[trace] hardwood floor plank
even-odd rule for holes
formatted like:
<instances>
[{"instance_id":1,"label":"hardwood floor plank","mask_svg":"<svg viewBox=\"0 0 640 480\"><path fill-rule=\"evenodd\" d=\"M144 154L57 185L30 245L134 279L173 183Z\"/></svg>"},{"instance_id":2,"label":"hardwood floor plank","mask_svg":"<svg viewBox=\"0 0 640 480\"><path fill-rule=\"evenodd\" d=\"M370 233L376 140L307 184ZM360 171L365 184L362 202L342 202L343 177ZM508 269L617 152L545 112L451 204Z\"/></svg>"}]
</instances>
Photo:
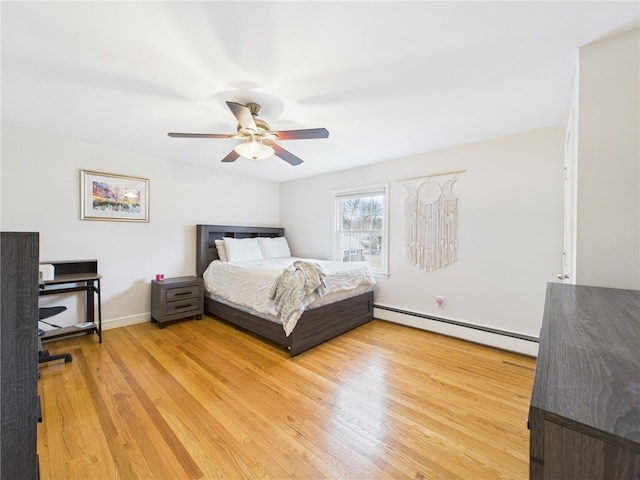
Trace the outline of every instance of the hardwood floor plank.
<instances>
[{"instance_id":1,"label":"hardwood floor plank","mask_svg":"<svg viewBox=\"0 0 640 480\"><path fill-rule=\"evenodd\" d=\"M152 478L157 479L401 479L527 478L529 462L527 416L535 359L376 320L291 359L283 348L207 316L200 321L173 322L163 329L149 323L105 331L102 345L90 337L75 337L46 344L53 351L72 351L74 362L42 365L39 388L43 404L43 423L39 426L38 443L42 478L51 480Z\"/></svg>"}]
</instances>

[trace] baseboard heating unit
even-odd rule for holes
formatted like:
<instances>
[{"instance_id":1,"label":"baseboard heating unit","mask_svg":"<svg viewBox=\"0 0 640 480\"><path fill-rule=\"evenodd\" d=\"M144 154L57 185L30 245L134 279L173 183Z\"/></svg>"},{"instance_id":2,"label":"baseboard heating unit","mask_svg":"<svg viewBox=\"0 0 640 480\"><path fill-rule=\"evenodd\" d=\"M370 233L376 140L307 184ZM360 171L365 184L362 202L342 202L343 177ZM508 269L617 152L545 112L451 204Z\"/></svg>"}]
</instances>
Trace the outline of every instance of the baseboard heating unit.
<instances>
[{"instance_id":1,"label":"baseboard heating unit","mask_svg":"<svg viewBox=\"0 0 640 480\"><path fill-rule=\"evenodd\" d=\"M538 348L538 338L522 334L444 318L382 305L374 304L374 317L380 319L420 329L463 339L469 341L531 356L537 356Z\"/></svg>"}]
</instances>

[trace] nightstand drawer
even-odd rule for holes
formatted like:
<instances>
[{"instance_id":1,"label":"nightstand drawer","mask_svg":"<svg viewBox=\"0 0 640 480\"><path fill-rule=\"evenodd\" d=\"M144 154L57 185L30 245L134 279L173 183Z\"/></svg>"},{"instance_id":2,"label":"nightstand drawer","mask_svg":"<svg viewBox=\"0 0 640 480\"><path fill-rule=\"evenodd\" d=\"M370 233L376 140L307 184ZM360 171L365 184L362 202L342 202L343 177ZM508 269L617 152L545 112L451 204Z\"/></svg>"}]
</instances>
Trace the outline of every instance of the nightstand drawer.
<instances>
[{"instance_id":1,"label":"nightstand drawer","mask_svg":"<svg viewBox=\"0 0 640 480\"><path fill-rule=\"evenodd\" d=\"M196 285L191 285L185 287L175 288L171 288L167 289L166 294L166 301L169 302L186 299L193 298L198 299L200 286ZM197 299L196 303L197 306Z\"/></svg>"},{"instance_id":2,"label":"nightstand drawer","mask_svg":"<svg viewBox=\"0 0 640 480\"><path fill-rule=\"evenodd\" d=\"M184 313L185 315L189 315L191 311L197 311L199 306L199 299L197 298L185 299L171 302L167 302L166 307L166 315L168 316L180 313Z\"/></svg>"}]
</instances>

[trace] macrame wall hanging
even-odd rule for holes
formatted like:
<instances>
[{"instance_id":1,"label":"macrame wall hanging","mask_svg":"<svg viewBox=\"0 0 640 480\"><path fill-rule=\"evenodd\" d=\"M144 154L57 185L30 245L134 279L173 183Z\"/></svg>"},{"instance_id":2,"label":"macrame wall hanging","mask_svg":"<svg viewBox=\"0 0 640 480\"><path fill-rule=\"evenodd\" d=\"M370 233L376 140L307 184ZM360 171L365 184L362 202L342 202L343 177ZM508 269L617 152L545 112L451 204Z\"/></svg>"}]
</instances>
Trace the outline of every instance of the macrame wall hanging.
<instances>
[{"instance_id":1,"label":"macrame wall hanging","mask_svg":"<svg viewBox=\"0 0 640 480\"><path fill-rule=\"evenodd\" d=\"M457 179L457 174L464 171L457 171L407 179L403 179L407 194L404 207L404 257L419 267L428 271L439 269L456 261L458 241L457 234L457 198L454 194L452 188ZM453 177L441 184L430 177L452 175ZM418 178L424 180L420 182L414 181Z\"/></svg>"}]
</instances>

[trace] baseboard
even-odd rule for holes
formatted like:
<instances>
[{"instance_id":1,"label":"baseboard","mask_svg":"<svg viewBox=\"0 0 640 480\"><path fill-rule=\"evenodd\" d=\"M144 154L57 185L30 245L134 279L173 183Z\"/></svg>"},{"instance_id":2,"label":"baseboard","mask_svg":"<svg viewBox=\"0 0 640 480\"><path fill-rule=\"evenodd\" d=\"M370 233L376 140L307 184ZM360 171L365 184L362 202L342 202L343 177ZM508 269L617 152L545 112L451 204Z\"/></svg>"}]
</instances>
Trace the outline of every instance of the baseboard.
<instances>
[{"instance_id":1,"label":"baseboard","mask_svg":"<svg viewBox=\"0 0 640 480\"><path fill-rule=\"evenodd\" d=\"M134 315L107 320L103 320L102 325L102 329L103 331L147 322L151 321L150 313L146 313L142 314Z\"/></svg>"},{"instance_id":2,"label":"baseboard","mask_svg":"<svg viewBox=\"0 0 640 480\"><path fill-rule=\"evenodd\" d=\"M420 329L442 334L493 347L530 356L537 357L538 351L538 338L515 333L433 316L382 305L374 305L374 317L383 320Z\"/></svg>"}]
</instances>

